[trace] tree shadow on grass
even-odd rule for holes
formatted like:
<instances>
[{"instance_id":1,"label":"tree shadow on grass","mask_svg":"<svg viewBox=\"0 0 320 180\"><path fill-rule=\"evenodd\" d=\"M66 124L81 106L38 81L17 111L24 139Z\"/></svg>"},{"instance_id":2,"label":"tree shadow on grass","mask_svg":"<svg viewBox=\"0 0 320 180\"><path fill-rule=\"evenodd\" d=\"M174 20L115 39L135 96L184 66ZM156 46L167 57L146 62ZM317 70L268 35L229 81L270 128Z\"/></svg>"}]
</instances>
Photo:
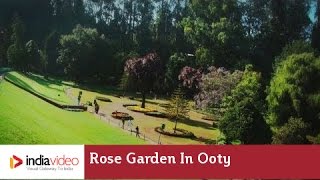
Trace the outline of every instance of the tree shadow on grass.
<instances>
[{"instance_id":1,"label":"tree shadow on grass","mask_svg":"<svg viewBox=\"0 0 320 180\"><path fill-rule=\"evenodd\" d=\"M15 76L11 75L12 74L7 74L6 77L7 78L18 85L22 87L31 91L36 92L29 84L23 81Z\"/></svg>"},{"instance_id":2,"label":"tree shadow on grass","mask_svg":"<svg viewBox=\"0 0 320 180\"><path fill-rule=\"evenodd\" d=\"M65 102L53 97L50 97L42 93L37 91L31 86L27 83L13 75L9 74L5 76L7 77L5 78L7 78L13 82L14 83L23 88L33 92L46 98L61 103L67 103ZM19 74L23 76L25 75L21 74ZM64 91L59 90L59 91L63 92Z\"/></svg>"},{"instance_id":3,"label":"tree shadow on grass","mask_svg":"<svg viewBox=\"0 0 320 180\"><path fill-rule=\"evenodd\" d=\"M50 85L55 85L59 86L63 85L61 80L54 80L46 79L46 78L31 74L25 74L27 75L22 74L21 75L26 77L34 81L40 85L46 87L46 88L55 90L61 92L63 92L63 90L58 88L53 87Z\"/></svg>"},{"instance_id":4,"label":"tree shadow on grass","mask_svg":"<svg viewBox=\"0 0 320 180\"><path fill-rule=\"evenodd\" d=\"M203 129L213 130L217 129L218 125L217 127L216 123L212 124L200 121L194 120L189 118L185 118L177 121L179 122L177 123L180 123L191 126L205 128ZM175 122L175 120L169 119L168 119L169 121L174 122Z\"/></svg>"}]
</instances>

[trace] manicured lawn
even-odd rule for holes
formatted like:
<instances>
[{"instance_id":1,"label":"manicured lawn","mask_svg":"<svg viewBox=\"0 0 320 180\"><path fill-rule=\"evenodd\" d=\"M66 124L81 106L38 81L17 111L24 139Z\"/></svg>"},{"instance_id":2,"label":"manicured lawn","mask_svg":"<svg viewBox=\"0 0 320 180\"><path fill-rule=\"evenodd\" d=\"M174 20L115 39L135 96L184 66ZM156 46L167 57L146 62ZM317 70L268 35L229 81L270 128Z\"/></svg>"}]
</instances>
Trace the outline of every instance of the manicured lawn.
<instances>
[{"instance_id":1,"label":"manicured lawn","mask_svg":"<svg viewBox=\"0 0 320 180\"><path fill-rule=\"evenodd\" d=\"M24 91L5 81L1 81L0 84L0 144L142 144L145 142L125 133L118 128L112 127L87 112L71 112L59 109L47 103ZM10 78L20 81L26 86L34 89L49 97L51 96L55 97L54 99L64 102L70 102L64 94L62 90L62 87L54 85L42 85L39 83L45 81L37 79L37 82L28 79L22 75L17 73L10 73ZM60 93L60 97L56 98L57 93Z\"/></svg>"},{"instance_id":2,"label":"manicured lawn","mask_svg":"<svg viewBox=\"0 0 320 180\"><path fill-rule=\"evenodd\" d=\"M52 79L46 79L42 76L31 74L26 75L21 73L15 72L10 72L8 73L7 73L6 77L15 82L21 86L48 98L57 102L61 104L74 104L77 102L73 102L70 98L69 99L65 93L65 91L66 87L67 89L66 82L61 81Z\"/></svg>"}]
</instances>

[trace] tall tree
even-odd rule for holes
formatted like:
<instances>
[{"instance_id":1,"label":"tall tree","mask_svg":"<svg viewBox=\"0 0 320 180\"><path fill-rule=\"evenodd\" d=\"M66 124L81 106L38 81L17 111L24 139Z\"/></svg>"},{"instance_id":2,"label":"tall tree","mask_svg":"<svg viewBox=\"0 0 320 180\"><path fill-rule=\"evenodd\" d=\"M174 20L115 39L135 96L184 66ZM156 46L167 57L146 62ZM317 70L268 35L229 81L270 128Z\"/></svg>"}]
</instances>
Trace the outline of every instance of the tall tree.
<instances>
[{"instance_id":1,"label":"tall tree","mask_svg":"<svg viewBox=\"0 0 320 180\"><path fill-rule=\"evenodd\" d=\"M268 116L268 123L275 129L277 129L287 125L290 126L289 119L301 119L304 123L309 124L311 129L307 130L309 135L315 135L319 134L320 123L319 118L319 91L320 87L319 83L314 83L320 81L320 64L319 58L315 57L312 53L304 53L300 54L294 54L287 57L277 65L275 74L270 83L267 99L269 111ZM305 135L303 139L306 139Z\"/></svg>"},{"instance_id":2,"label":"tall tree","mask_svg":"<svg viewBox=\"0 0 320 180\"><path fill-rule=\"evenodd\" d=\"M27 42L25 46L26 46L26 60L28 64L28 70L36 71L37 72L41 72L42 68L42 62L40 60L40 51L37 44L34 40L31 40Z\"/></svg>"},{"instance_id":3,"label":"tall tree","mask_svg":"<svg viewBox=\"0 0 320 180\"><path fill-rule=\"evenodd\" d=\"M159 74L160 59L158 55L155 53L150 53L143 57L139 58L132 58L127 60L124 67L125 71L131 78L131 80L135 81L136 83L137 88L141 91L142 95L142 103L141 107L145 109L146 95L153 88L155 81L157 78Z\"/></svg>"},{"instance_id":4,"label":"tall tree","mask_svg":"<svg viewBox=\"0 0 320 180\"><path fill-rule=\"evenodd\" d=\"M263 115L263 111L264 107L261 95L262 95L261 76L260 74L252 70L252 66L248 65L246 69L240 82L232 92L230 96L226 98L225 102L227 107L224 115L219 125L219 129L224 133L228 141L239 140L245 144L266 144L271 142L271 132L269 127L264 119Z\"/></svg>"},{"instance_id":5,"label":"tall tree","mask_svg":"<svg viewBox=\"0 0 320 180\"><path fill-rule=\"evenodd\" d=\"M316 49L318 52L319 54L320 50L320 1L316 0L318 1L315 2L316 4L315 18L316 20L313 26L312 35L312 47Z\"/></svg>"},{"instance_id":6,"label":"tall tree","mask_svg":"<svg viewBox=\"0 0 320 180\"><path fill-rule=\"evenodd\" d=\"M182 91L179 87L178 89L174 91L170 100L168 107L166 107L166 112L169 117L175 121L174 133L176 133L178 121L183 119L187 117L190 110L188 101L186 100Z\"/></svg>"},{"instance_id":7,"label":"tall tree","mask_svg":"<svg viewBox=\"0 0 320 180\"><path fill-rule=\"evenodd\" d=\"M25 62L25 55L26 53L24 39L25 28L23 23L18 15L16 15L13 20L12 27L12 34L11 39L12 43L9 48L8 47L7 53L9 64L10 65L20 70L26 70L27 62L26 60Z\"/></svg>"},{"instance_id":8,"label":"tall tree","mask_svg":"<svg viewBox=\"0 0 320 180\"><path fill-rule=\"evenodd\" d=\"M107 73L111 73L114 71L111 71L114 66L105 60L112 62L112 57L108 56L113 54L110 49L103 35L99 35L96 29L88 28L84 28L79 25L74 28L71 34L61 36L60 42L61 46L59 53L58 61L63 65L66 74L70 76L77 81L90 80L93 76L95 81L100 81Z\"/></svg>"},{"instance_id":9,"label":"tall tree","mask_svg":"<svg viewBox=\"0 0 320 180\"><path fill-rule=\"evenodd\" d=\"M152 1L150 0L137 0L137 11L140 17L138 21L138 24L136 28L137 34L137 42L139 47L138 52L141 56L153 50L152 39L152 33L151 31L153 19L153 15L154 5Z\"/></svg>"},{"instance_id":10,"label":"tall tree","mask_svg":"<svg viewBox=\"0 0 320 180\"><path fill-rule=\"evenodd\" d=\"M229 1L207 0L192 0L189 5L191 10L191 15L183 19L183 25L185 34L190 42L196 47L195 55L198 66L202 66L207 67L212 65L230 68L235 68L243 65L243 59L246 59L246 53L247 43L246 45L244 30L241 21L241 13L239 5L236 0Z\"/></svg>"}]
</instances>

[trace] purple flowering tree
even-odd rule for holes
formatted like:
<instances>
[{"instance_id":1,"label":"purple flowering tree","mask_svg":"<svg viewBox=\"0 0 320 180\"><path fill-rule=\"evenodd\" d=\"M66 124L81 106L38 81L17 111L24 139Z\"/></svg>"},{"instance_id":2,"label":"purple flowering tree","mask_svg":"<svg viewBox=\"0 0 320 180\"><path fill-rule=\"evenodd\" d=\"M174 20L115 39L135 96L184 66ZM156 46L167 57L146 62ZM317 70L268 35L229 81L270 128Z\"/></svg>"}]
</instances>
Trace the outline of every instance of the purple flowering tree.
<instances>
[{"instance_id":1,"label":"purple flowering tree","mask_svg":"<svg viewBox=\"0 0 320 180\"><path fill-rule=\"evenodd\" d=\"M125 64L124 70L130 77L135 83L142 95L142 103L141 107L145 109L146 93L149 91L153 88L154 84L158 77L160 73L159 71L161 70L160 65L161 65L159 56L155 53L150 53L145 56L138 58L132 58L127 60Z\"/></svg>"},{"instance_id":2,"label":"purple flowering tree","mask_svg":"<svg viewBox=\"0 0 320 180\"><path fill-rule=\"evenodd\" d=\"M178 77L178 78L182 83L183 86L186 87L191 90L192 93L196 93L198 91L199 87L199 85L202 79L203 73L201 69L197 69L187 66L185 66L181 71L179 76Z\"/></svg>"},{"instance_id":3,"label":"purple flowering tree","mask_svg":"<svg viewBox=\"0 0 320 180\"><path fill-rule=\"evenodd\" d=\"M202 78L200 82L199 83L199 93L194 96L195 103L197 108L204 109L212 107L220 107L221 104L224 97L230 93L232 89L236 86L241 79L243 72L238 70L231 72L222 67L218 68L212 66L208 68L208 73L202 76Z\"/></svg>"}]
</instances>

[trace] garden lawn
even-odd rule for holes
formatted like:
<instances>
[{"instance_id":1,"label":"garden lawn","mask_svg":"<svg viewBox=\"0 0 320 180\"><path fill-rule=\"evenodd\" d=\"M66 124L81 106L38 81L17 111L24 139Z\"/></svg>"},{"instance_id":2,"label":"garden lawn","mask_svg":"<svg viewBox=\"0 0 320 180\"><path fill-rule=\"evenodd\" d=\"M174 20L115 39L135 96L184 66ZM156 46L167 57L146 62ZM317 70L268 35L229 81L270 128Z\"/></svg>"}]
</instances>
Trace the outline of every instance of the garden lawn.
<instances>
[{"instance_id":1,"label":"garden lawn","mask_svg":"<svg viewBox=\"0 0 320 180\"><path fill-rule=\"evenodd\" d=\"M70 98L69 99L65 93L65 89L68 88L67 83L65 82L53 79L47 79L42 76L33 74L28 74L26 75L21 73L15 72L10 72L5 76L9 79L13 81L19 85L29 90L39 94L45 97L61 104L74 104L77 102L73 102Z\"/></svg>"},{"instance_id":2,"label":"garden lawn","mask_svg":"<svg viewBox=\"0 0 320 180\"><path fill-rule=\"evenodd\" d=\"M163 125L161 124L166 124L166 129L172 131L175 125L175 121L171 121L166 118L159 118L147 116L142 113L135 112L128 110L121 105L126 104L136 104L141 105L140 99L136 98L136 100L131 100L127 98L118 98L111 95L77 88L70 89L71 93L76 98L80 90L83 92L81 100L82 103L89 101L93 102L94 98L97 96L109 98L113 102L104 102L98 101L100 108L99 112L104 113L108 115L115 111L119 111L129 113L134 119L132 122L134 126L139 126L141 133L145 134L148 138L157 143L159 137L159 133L155 132L154 128ZM200 119L205 115L190 110L189 115L192 120L180 121L178 123L178 128L182 128L190 131L194 133L197 137L201 137L205 139L211 140L215 140L221 135L217 127L212 127L212 122ZM203 144L204 142L192 139L173 137L162 135L161 138L161 144ZM160 112L164 112L164 108L157 105L161 103L163 104L170 103L164 99L158 100L154 100L148 99L146 105L150 108L160 111Z\"/></svg>"},{"instance_id":3,"label":"garden lawn","mask_svg":"<svg viewBox=\"0 0 320 180\"><path fill-rule=\"evenodd\" d=\"M125 133L121 130L117 128L108 126L106 123L93 116L87 112L70 112L57 108L5 81L1 81L0 84L0 144L144 144L144 141L136 138ZM56 89L57 87L48 88L48 92L34 81L26 79L24 76L17 73L10 73L11 78L17 77L26 80L26 85L38 90L49 96L60 91L62 89Z\"/></svg>"}]
</instances>

